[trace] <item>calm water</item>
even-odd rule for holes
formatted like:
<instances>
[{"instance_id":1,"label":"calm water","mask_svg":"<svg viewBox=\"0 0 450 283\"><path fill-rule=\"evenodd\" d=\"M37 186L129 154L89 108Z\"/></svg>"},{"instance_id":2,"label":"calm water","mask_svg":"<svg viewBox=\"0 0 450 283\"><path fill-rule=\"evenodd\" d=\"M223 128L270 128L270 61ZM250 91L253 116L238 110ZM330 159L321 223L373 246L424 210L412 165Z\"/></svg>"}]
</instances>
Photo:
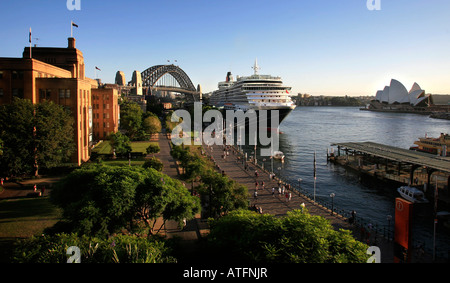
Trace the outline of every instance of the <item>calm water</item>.
<instances>
[{"instance_id":1,"label":"calm water","mask_svg":"<svg viewBox=\"0 0 450 283\"><path fill-rule=\"evenodd\" d=\"M375 184L373 180L361 178L356 173L345 170L342 166L328 164L326 156L328 150L333 142L361 142L370 141L407 149L420 137L425 135L437 137L443 132L450 133L450 121L446 120L432 119L426 116L413 114L391 113L382 113L362 111L354 107L298 107L281 123L280 149L286 155L285 163L275 162L273 171L278 172L278 167L282 179L293 184L298 184L298 178L303 178L301 188L313 195L313 165L314 151L316 151L317 168L316 195L316 200L330 202L330 193L335 193L334 206L346 211L356 210L357 215L372 221L380 226L388 224L387 215L394 217L395 212L394 208L395 198L399 196L395 188L382 183ZM433 232L432 204L419 207L414 215L413 239L425 242L431 249ZM438 247L445 251L450 250L450 236L438 233ZM271 164L267 160L266 167Z\"/></svg>"}]
</instances>

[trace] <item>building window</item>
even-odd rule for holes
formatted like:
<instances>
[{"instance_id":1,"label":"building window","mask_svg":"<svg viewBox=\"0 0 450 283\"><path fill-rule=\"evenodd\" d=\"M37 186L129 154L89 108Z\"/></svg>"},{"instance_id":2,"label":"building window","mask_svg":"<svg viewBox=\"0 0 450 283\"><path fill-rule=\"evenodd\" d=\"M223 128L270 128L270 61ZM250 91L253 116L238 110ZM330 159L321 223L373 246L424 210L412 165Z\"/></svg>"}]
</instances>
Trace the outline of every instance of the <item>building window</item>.
<instances>
[{"instance_id":1,"label":"building window","mask_svg":"<svg viewBox=\"0 0 450 283\"><path fill-rule=\"evenodd\" d=\"M24 74L23 71L12 71L12 79L23 79Z\"/></svg>"},{"instance_id":2,"label":"building window","mask_svg":"<svg viewBox=\"0 0 450 283\"><path fill-rule=\"evenodd\" d=\"M71 93L70 89L66 89L65 92L65 96L66 98L70 98L70 91Z\"/></svg>"},{"instance_id":3,"label":"building window","mask_svg":"<svg viewBox=\"0 0 450 283\"><path fill-rule=\"evenodd\" d=\"M12 90L12 94L14 97L23 98L24 98L24 96L23 89L13 88Z\"/></svg>"},{"instance_id":4,"label":"building window","mask_svg":"<svg viewBox=\"0 0 450 283\"><path fill-rule=\"evenodd\" d=\"M46 100L50 99L51 95L51 89L39 89L39 99L42 100Z\"/></svg>"},{"instance_id":5,"label":"building window","mask_svg":"<svg viewBox=\"0 0 450 283\"><path fill-rule=\"evenodd\" d=\"M0 97L3 97L4 96L4 92L3 88L0 88Z\"/></svg>"},{"instance_id":6,"label":"building window","mask_svg":"<svg viewBox=\"0 0 450 283\"><path fill-rule=\"evenodd\" d=\"M0 79L3 79L3 71L0 71Z\"/></svg>"}]
</instances>

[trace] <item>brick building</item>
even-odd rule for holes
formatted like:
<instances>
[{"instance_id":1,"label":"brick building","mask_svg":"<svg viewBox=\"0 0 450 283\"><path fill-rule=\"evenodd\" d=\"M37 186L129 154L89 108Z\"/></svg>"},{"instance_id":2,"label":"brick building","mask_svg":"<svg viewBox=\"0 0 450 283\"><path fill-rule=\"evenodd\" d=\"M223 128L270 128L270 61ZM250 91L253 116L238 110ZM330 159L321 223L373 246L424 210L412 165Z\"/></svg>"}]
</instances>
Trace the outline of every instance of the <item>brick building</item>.
<instances>
[{"instance_id":1,"label":"brick building","mask_svg":"<svg viewBox=\"0 0 450 283\"><path fill-rule=\"evenodd\" d=\"M109 88L107 85L102 88L94 89L92 91L93 124L93 130L94 140L103 140L107 138L109 134L118 132L119 120L118 90L114 88Z\"/></svg>"},{"instance_id":2,"label":"brick building","mask_svg":"<svg viewBox=\"0 0 450 283\"><path fill-rule=\"evenodd\" d=\"M49 100L64 107L71 112L74 118L74 136L77 149L74 154L72 162L80 164L89 160L90 154L90 148L94 140L93 133L94 113L92 97L105 93L98 88L98 84L96 80L85 77L85 66L82 52L75 47L75 38L68 38L68 48L32 47L32 60L30 56L30 46L24 49L22 58L0 58L0 104L10 103L14 97L29 99L34 103L38 103L44 100ZM100 120L104 116L97 111ZM117 99L117 96L112 95L111 99ZM119 113L114 112L110 117ZM112 132L117 128L112 127Z\"/></svg>"}]
</instances>

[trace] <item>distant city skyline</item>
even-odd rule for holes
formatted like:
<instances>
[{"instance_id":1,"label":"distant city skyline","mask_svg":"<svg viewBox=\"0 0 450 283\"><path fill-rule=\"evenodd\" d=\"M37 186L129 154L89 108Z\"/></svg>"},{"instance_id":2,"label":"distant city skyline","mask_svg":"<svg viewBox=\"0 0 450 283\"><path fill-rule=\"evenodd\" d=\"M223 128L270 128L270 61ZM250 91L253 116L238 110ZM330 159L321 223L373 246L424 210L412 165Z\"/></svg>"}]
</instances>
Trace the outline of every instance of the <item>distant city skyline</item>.
<instances>
[{"instance_id":1,"label":"distant city skyline","mask_svg":"<svg viewBox=\"0 0 450 283\"><path fill-rule=\"evenodd\" d=\"M71 20L79 27L73 27L73 35L77 41L77 48L83 52L88 77L99 78L106 83L114 83L116 71L123 71L129 82L134 70L142 71L154 65L174 63L182 68L189 76L195 85L200 84L204 93L217 89L217 82L225 80L226 72L231 71L235 77L253 74L252 66L256 57L261 68L260 73L281 76L285 84L292 87L292 93L307 93L312 95L341 96L359 96L374 95L394 78L409 88L416 82L428 93L439 94L450 94L450 17L450 0L399 0L393 1L381 0L381 10L368 10L366 0L333 1L329 0L302 1L294 0L269 1L263 0L219 1L209 0L119 1L81 0L81 10L68 10L66 0L19 1L3 1L0 5L0 39L0 57L21 57L24 47L29 45L29 29L32 28L32 45L51 47L65 47L71 34Z\"/></svg>"}]
</instances>

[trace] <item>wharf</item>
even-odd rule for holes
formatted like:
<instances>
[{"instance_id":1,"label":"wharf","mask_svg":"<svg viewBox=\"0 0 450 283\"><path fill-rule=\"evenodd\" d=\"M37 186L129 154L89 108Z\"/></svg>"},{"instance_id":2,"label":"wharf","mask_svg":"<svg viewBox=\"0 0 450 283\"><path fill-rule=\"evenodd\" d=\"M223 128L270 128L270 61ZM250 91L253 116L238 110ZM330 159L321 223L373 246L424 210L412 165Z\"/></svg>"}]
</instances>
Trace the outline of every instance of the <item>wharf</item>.
<instances>
[{"instance_id":1,"label":"wharf","mask_svg":"<svg viewBox=\"0 0 450 283\"><path fill-rule=\"evenodd\" d=\"M374 177L381 180L393 181L403 184L419 186L423 186L425 192L429 188L433 188L437 184L440 191L439 195L439 199L449 204L450 170L450 158L430 154L371 142L346 142L344 143L333 143L332 146L337 146L338 150L337 154L333 153L328 155L328 160L354 169L360 172ZM434 190L430 189L427 193L432 194ZM341 154L342 149L346 154Z\"/></svg>"}]
</instances>

